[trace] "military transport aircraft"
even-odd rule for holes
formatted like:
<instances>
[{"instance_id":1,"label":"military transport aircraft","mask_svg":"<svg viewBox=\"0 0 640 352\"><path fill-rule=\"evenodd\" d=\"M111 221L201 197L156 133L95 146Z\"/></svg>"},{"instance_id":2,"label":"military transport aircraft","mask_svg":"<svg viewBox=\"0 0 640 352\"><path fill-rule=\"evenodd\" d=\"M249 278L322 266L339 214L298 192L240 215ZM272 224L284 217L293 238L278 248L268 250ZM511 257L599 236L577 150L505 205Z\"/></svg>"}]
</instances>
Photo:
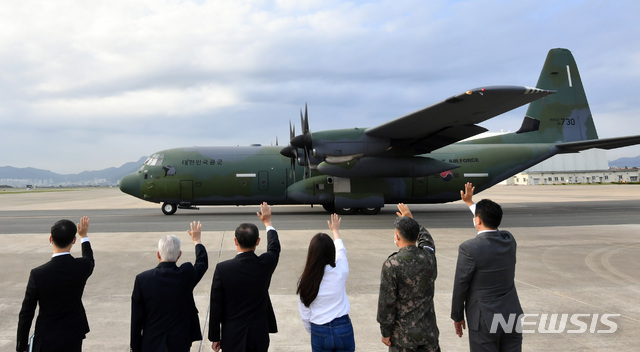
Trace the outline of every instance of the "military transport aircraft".
<instances>
[{"instance_id":1,"label":"military transport aircraft","mask_svg":"<svg viewBox=\"0 0 640 352\"><path fill-rule=\"evenodd\" d=\"M387 203L444 203L461 199L459 192L467 181L473 182L478 193L556 154L577 152L593 148L609 149L640 144L640 135L599 140L574 58L568 49L552 49L548 54L536 87L510 86L490 86L469 90L426 108L374 127L344 129L310 132L307 108L301 116L302 134L296 135L290 123L290 144L284 148L275 146L217 147L197 147L169 149L153 153L136 173L125 176L119 183L123 192L147 201L159 203L164 214L173 214L178 209L195 209L202 205L253 205L265 201L271 204L321 204L328 212L375 214ZM521 127L518 132L474 139L467 139L486 131L479 123L530 102Z\"/></svg>"}]
</instances>

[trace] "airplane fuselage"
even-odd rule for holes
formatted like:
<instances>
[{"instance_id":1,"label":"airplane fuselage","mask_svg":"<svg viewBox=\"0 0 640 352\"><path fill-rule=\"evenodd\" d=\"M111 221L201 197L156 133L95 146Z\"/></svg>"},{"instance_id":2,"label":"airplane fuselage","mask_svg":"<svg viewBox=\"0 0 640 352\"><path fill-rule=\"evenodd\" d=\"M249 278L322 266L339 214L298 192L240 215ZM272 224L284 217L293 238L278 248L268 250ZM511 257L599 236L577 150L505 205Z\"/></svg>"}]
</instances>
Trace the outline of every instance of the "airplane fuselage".
<instances>
[{"instance_id":1,"label":"airplane fuselage","mask_svg":"<svg viewBox=\"0 0 640 352\"><path fill-rule=\"evenodd\" d=\"M379 177L345 178L323 175L311 169L311 175L304 176L305 167L291 163L289 158L282 156L279 147L250 146L246 147L199 147L171 149L158 152L151 156L137 172L122 179L120 185L121 191L147 201L185 207L205 205L253 205L265 201L271 204L322 204L330 207L359 209L378 208L390 203L444 203L461 199L459 193L465 182L473 182L479 192L536 163L547 158L552 153L548 144L491 144L487 145L467 144L455 144L423 156L433 159L459 165L455 169L429 176L411 177Z\"/></svg>"}]
</instances>

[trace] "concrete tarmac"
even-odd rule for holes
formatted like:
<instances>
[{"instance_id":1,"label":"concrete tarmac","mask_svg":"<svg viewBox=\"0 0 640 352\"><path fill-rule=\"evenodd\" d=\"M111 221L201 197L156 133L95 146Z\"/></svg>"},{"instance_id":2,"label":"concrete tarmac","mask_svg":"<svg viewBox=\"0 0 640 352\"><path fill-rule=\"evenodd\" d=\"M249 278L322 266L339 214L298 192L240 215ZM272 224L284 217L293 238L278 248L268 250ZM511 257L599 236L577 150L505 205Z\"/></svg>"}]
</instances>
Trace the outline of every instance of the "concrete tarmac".
<instances>
[{"instance_id":1,"label":"concrete tarmac","mask_svg":"<svg viewBox=\"0 0 640 352\"><path fill-rule=\"evenodd\" d=\"M475 199L490 198L503 206L505 214L501 228L513 232L518 242L516 284L524 311L529 315L526 320L523 351L636 351L640 335L640 185L599 185L592 186L496 186L477 195ZM179 210L174 216L163 216L158 205L132 198L115 189L86 189L61 192L0 193L0 264L2 268L0 292L0 351L15 351L17 319L30 270L49 260L51 253L48 237L51 225L63 217L77 222L82 214L90 217L90 237L96 260L96 267L86 286L83 299L91 329L83 345L85 351L126 351L129 343L130 297L135 274L157 266L156 245L161 235L172 233L181 237L183 253L180 262L194 260L194 249L186 231L191 220L203 222L203 241L209 253L210 268L194 291L205 338L204 343L194 343L191 351L211 351L206 335L210 286L216 262L234 257L233 232L239 222L259 222L255 214L257 207L204 207L198 211ZM381 263L396 249L392 237L395 208L388 204L377 216L343 216L341 233L348 252L350 271L347 288L358 351L388 351L381 342L376 313ZM321 207L297 206L274 206L273 221L283 245L280 261L272 280L270 292L281 332L271 335L271 351L310 351L309 337L301 324L297 308L296 283L303 267L310 238L318 232L328 232L326 220L330 217ZM451 297L458 244L475 235L471 213L462 202L438 205L410 205L416 219L431 231L437 246L438 276L434 298L442 351L468 351L467 335L457 338L450 317ZM555 333L544 333L554 318L556 313ZM73 246L72 255L80 256L80 246ZM256 252L265 251L265 241ZM563 314L567 322L562 328Z\"/></svg>"}]
</instances>

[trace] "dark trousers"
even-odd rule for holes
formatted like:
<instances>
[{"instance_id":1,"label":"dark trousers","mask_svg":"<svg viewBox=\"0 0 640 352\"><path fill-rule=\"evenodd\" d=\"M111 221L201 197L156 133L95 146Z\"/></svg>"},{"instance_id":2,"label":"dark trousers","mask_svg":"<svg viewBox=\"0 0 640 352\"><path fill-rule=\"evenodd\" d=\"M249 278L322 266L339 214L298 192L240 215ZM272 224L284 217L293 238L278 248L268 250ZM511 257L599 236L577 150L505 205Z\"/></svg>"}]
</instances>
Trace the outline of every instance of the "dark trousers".
<instances>
[{"instance_id":1,"label":"dark trousers","mask_svg":"<svg viewBox=\"0 0 640 352\"><path fill-rule=\"evenodd\" d=\"M469 343L471 352L521 352L522 348L522 333L514 332L505 332L500 325L495 333L490 333L482 316L480 322L479 330L473 330L469 329Z\"/></svg>"},{"instance_id":2,"label":"dark trousers","mask_svg":"<svg viewBox=\"0 0 640 352\"><path fill-rule=\"evenodd\" d=\"M64 346L44 346L40 345L37 341L34 341L34 346L33 351L36 352L82 352L82 345L83 339L78 341L71 341Z\"/></svg>"},{"instance_id":3,"label":"dark trousers","mask_svg":"<svg viewBox=\"0 0 640 352\"><path fill-rule=\"evenodd\" d=\"M393 346L389 346L388 352L430 352L434 351L439 352L441 347L437 346L435 348L432 346L423 345L413 348L406 348L395 346L391 345Z\"/></svg>"}]
</instances>

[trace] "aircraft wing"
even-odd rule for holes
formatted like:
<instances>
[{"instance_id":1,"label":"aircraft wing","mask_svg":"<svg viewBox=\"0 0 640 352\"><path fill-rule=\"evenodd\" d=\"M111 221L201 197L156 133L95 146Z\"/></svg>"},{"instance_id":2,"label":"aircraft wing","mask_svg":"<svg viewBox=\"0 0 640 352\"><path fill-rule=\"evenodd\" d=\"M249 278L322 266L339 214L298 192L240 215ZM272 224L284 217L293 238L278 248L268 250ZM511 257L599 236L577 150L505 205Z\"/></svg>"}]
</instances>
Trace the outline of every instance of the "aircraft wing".
<instances>
[{"instance_id":1,"label":"aircraft wing","mask_svg":"<svg viewBox=\"0 0 640 352\"><path fill-rule=\"evenodd\" d=\"M613 138L597 139L581 141L562 143L555 146L559 149L559 154L566 153L573 153L594 148L603 149L607 150L612 149L640 144L640 135L636 135L634 136L619 137Z\"/></svg>"},{"instance_id":2,"label":"aircraft wing","mask_svg":"<svg viewBox=\"0 0 640 352\"><path fill-rule=\"evenodd\" d=\"M387 138L393 141L392 145L414 144L415 152L424 153L456 142L486 131L485 128L475 125L476 124L553 93L554 91L544 90L521 86L490 86L483 88L477 88L451 97L441 102L426 108L366 130L365 134L372 137Z\"/></svg>"}]
</instances>

